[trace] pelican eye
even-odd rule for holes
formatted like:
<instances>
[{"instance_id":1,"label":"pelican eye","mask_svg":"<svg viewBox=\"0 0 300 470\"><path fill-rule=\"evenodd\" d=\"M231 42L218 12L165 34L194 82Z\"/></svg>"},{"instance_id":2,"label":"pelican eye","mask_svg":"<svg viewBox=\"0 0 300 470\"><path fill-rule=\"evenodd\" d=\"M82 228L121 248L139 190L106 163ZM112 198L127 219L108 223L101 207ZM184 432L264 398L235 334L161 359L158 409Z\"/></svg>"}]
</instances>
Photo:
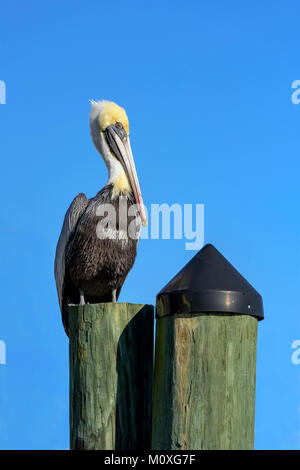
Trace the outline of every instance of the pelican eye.
<instances>
[{"instance_id":1,"label":"pelican eye","mask_svg":"<svg viewBox=\"0 0 300 470\"><path fill-rule=\"evenodd\" d=\"M124 129L122 123L120 122L116 122L115 127L116 127L121 130L122 129Z\"/></svg>"}]
</instances>

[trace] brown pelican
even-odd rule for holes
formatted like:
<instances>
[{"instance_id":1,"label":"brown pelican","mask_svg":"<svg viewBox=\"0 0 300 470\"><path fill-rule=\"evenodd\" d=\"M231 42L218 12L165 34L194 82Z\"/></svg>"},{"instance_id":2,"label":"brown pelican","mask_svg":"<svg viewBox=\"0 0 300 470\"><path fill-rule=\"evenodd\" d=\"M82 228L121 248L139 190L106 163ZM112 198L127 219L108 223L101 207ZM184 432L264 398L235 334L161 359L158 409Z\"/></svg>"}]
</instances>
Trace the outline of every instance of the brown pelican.
<instances>
[{"instance_id":1,"label":"brown pelican","mask_svg":"<svg viewBox=\"0 0 300 470\"><path fill-rule=\"evenodd\" d=\"M91 101L90 124L91 135L95 146L103 158L109 173L109 178L106 186L97 193L95 197L88 200L85 194L80 193L74 199L66 213L56 250L55 263L55 278L64 328L68 335L68 304L78 304L117 301L122 286L128 273L134 264L141 223L145 225L147 221L129 139L129 123L125 110L115 103L108 101Z\"/></svg>"}]
</instances>

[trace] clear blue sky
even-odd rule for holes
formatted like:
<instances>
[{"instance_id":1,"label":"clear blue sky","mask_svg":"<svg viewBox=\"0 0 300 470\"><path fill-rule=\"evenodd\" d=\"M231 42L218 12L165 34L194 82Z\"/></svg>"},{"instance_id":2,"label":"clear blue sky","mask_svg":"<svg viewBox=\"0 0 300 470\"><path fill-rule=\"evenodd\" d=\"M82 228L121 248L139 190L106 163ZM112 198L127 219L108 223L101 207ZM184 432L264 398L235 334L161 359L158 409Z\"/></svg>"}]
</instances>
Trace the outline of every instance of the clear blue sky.
<instances>
[{"instance_id":1,"label":"clear blue sky","mask_svg":"<svg viewBox=\"0 0 300 470\"><path fill-rule=\"evenodd\" d=\"M1 300L0 337L7 345L7 365L0 365L0 449L62 449L68 447L68 342L62 327L53 276L54 252L64 213L73 197L80 191L92 197L106 182L106 168L91 142L88 124L89 98L114 100L126 107L131 125L131 141L145 203L205 203L205 241L213 243L263 295L266 319L259 324L256 418L256 449L300 449L300 367L291 363L291 342L300 338L299 161L300 106L291 103L291 83L300 78L299 37L299 3L295 1L188 1L114 2L62 0L32 1L10 0L0 6L0 77L7 85L7 105L0 105L1 199ZM157 292L195 253L184 250L184 240L144 240L140 243L137 261L124 286L120 300L153 304Z\"/></svg>"}]
</instances>

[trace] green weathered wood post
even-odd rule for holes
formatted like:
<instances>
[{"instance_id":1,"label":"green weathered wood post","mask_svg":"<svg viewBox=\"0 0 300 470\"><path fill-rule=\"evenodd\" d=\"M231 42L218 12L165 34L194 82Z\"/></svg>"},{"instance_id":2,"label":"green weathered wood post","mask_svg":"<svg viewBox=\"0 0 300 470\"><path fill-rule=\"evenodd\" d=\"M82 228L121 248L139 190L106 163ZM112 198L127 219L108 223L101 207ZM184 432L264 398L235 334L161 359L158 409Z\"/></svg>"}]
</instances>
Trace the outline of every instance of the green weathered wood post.
<instances>
[{"instance_id":1,"label":"green weathered wood post","mask_svg":"<svg viewBox=\"0 0 300 470\"><path fill-rule=\"evenodd\" d=\"M254 289L212 245L206 245L170 282L157 296L155 360L153 391L152 450L253 449L254 439L257 323L263 316L262 298Z\"/></svg>"},{"instance_id":2,"label":"green weathered wood post","mask_svg":"<svg viewBox=\"0 0 300 470\"><path fill-rule=\"evenodd\" d=\"M70 367L70 449L107 450L121 449L132 450L150 450L151 440L151 403L153 364L153 329L154 317L153 306L147 305L120 303L104 303L69 307L70 339L69 355Z\"/></svg>"}]
</instances>

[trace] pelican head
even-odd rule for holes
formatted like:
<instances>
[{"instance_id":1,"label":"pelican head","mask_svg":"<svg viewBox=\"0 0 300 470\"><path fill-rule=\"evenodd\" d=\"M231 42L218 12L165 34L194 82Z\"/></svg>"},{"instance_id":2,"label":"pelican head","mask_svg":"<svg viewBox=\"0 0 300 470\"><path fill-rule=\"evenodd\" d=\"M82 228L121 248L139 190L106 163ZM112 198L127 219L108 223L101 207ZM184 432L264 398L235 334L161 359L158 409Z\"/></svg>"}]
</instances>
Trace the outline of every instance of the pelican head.
<instances>
[{"instance_id":1,"label":"pelican head","mask_svg":"<svg viewBox=\"0 0 300 470\"><path fill-rule=\"evenodd\" d=\"M133 157L130 144L129 135L129 121L125 109L119 106L114 102L102 100L103 101L91 101L90 124L91 134L94 144L104 160L109 172L109 182L121 190L132 189L137 205L143 225L147 225L147 219Z\"/></svg>"}]
</instances>

